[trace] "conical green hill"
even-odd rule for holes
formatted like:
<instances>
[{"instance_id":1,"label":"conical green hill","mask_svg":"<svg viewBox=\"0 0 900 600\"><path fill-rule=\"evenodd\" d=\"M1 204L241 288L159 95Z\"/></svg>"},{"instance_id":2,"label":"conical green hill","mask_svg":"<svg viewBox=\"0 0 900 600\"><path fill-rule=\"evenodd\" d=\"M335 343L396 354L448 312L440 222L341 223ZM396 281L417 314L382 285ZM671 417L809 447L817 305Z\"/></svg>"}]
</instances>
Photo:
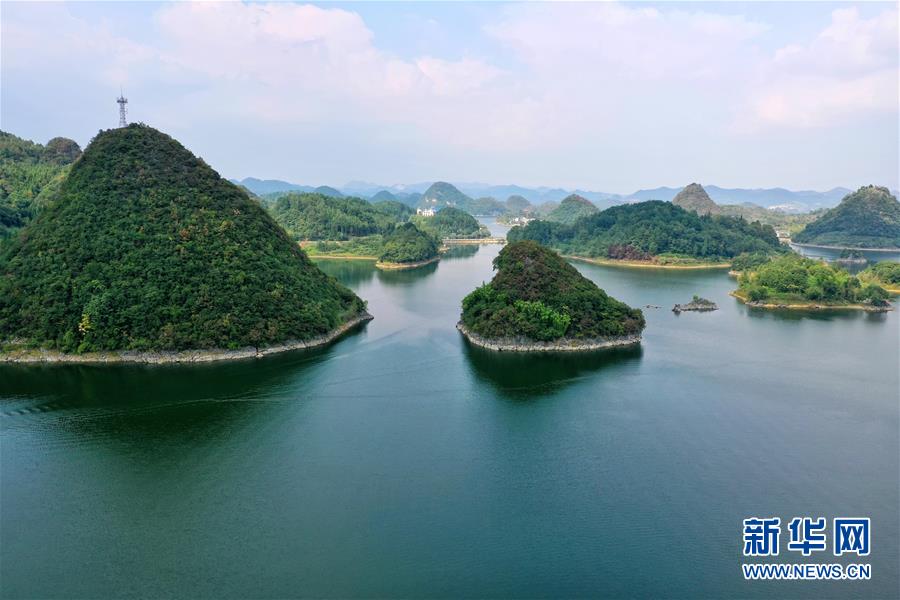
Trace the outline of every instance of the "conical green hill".
<instances>
[{"instance_id":1,"label":"conical green hill","mask_svg":"<svg viewBox=\"0 0 900 600\"><path fill-rule=\"evenodd\" d=\"M260 206L172 138L144 124L100 132L63 182L57 197L0 255L0 341L16 340L68 352L107 350L168 350L257 347L313 338L331 331L364 312L364 303L337 281L321 272Z\"/></svg>"}]
</instances>

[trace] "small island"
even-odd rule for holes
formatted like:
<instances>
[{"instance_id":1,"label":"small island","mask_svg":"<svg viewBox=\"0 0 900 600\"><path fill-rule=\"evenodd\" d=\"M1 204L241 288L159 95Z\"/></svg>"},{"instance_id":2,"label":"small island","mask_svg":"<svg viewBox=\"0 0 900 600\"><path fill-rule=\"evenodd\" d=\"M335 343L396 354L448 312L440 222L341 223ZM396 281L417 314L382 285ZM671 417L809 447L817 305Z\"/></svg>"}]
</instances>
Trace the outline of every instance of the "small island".
<instances>
[{"instance_id":1,"label":"small island","mask_svg":"<svg viewBox=\"0 0 900 600\"><path fill-rule=\"evenodd\" d=\"M384 237L381 253L375 267L386 270L409 269L425 266L439 260L440 243L435 237L417 228L413 223L407 222L397 227Z\"/></svg>"},{"instance_id":2,"label":"small island","mask_svg":"<svg viewBox=\"0 0 900 600\"><path fill-rule=\"evenodd\" d=\"M842 251L839 257L833 262L840 264L866 264L867 260L860 250L845 248Z\"/></svg>"},{"instance_id":3,"label":"small island","mask_svg":"<svg viewBox=\"0 0 900 600\"><path fill-rule=\"evenodd\" d=\"M672 310L677 314L688 311L704 312L717 310L718 308L717 304L705 298L694 295L692 301L686 304L675 304Z\"/></svg>"},{"instance_id":4,"label":"small island","mask_svg":"<svg viewBox=\"0 0 900 600\"><path fill-rule=\"evenodd\" d=\"M750 270L742 272L739 277L739 288L730 294L750 306L773 309L781 308L815 310L838 309L856 309L881 312L891 310L887 291L878 284L863 281L844 270L831 266L826 263L802 257L796 254L790 254L766 262Z\"/></svg>"},{"instance_id":5,"label":"small island","mask_svg":"<svg viewBox=\"0 0 900 600\"><path fill-rule=\"evenodd\" d=\"M552 250L532 241L519 241L506 245L494 260L495 277L491 281L476 289L463 299L461 319L457 327L472 344L497 351L585 351L640 343L645 322L642 312L609 296Z\"/></svg>"}]
</instances>

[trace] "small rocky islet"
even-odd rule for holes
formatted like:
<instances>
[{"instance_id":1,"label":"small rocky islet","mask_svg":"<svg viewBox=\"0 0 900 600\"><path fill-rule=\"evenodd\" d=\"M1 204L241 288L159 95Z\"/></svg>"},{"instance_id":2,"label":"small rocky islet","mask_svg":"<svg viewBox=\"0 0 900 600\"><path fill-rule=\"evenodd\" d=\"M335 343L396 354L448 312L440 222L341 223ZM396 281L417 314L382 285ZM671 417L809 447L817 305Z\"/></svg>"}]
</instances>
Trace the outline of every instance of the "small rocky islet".
<instances>
[{"instance_id":1,"label":"small rocky islet","mask_svg":"<svg viewBox=\"0 0 900 600\"><path fill-rule=\"evenodd\" d=\"M718 307L716 303L704 298L694 295L692 300L685 304L674 304L672 311L677 314L684 312L689 312L693 311L698 312L706 312L718 310Z\"/></svg>"}]
</instances>

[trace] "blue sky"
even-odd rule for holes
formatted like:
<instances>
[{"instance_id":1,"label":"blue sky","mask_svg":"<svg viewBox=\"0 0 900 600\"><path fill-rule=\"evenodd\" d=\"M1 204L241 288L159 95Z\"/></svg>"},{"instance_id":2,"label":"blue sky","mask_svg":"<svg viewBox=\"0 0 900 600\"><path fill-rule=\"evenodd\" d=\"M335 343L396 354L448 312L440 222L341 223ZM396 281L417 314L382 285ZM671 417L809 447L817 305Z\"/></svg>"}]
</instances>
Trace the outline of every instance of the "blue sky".
<instances>
[{"instance_id":1,"label":"blue sky","mask_svg":"<svg viewBox=\"0 0 900 600\"><path fill-rule=\"evenodd\" d=\"M214 3L2 3L2 63L0 67L0 119L3 129L40 142L61 134L85 144L98 130L117 124L115 97L121 84L129 97L130 117L171 133L225 176L275 178L311 184L341 185L351 180L395 183L442 180L555 186L617 192L697 181L732 187L783 187L820 190L875 183L898 188L898 152L898 19L896 3L612 3L596 4L434 3Z\"/></svg>"}]
</instances>

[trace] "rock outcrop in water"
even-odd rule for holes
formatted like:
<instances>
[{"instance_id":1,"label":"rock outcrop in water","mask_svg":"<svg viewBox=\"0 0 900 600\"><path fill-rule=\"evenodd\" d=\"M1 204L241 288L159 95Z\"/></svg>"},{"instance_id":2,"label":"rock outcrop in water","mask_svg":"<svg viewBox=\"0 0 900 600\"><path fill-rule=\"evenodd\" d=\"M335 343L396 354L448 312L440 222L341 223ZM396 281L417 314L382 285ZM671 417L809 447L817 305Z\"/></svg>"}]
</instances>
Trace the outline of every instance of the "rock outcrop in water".
<instances>
[{"instance_id":1,"label":"rock outcrop in water","mask_svg":"<svg viewBox=\"0 0 900 600\"><path fill-rule=\"evenodd\" d=\"M681 312L690 311L704 312L717 310L718 308L717 304L707 299L695 295L692 300L692 301L686 304L675 304L672 310L677 314Z\"/></svg>"}]
</instances>

